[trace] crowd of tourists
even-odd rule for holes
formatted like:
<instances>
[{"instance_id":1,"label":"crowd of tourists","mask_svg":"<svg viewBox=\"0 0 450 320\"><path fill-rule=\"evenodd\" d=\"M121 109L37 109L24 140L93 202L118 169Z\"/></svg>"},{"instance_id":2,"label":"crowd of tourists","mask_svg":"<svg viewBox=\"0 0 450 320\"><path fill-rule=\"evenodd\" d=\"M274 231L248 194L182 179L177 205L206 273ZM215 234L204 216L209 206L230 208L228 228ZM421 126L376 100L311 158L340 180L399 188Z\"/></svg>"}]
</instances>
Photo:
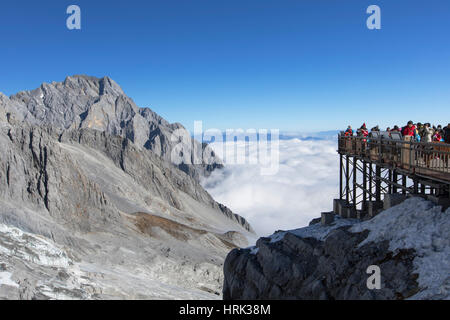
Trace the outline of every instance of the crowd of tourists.
<instances>
[{"instance_id":1,"label":"crowd of tourists","mask_svg":"<svg viewBox=\"0 0 450 320\"><path fill-rule=\"evenodd\" d=\"M450 143L450 123L445 127L440 126L442 125L433 126L429 123L413 123L413 121L409 121L404 127L395 126L386 128L385 132L387 132L390 136L392 132L397 132L404 136L408 136L416 141L423 142L441 142ZM351 136L368 137L370 134L370 132L381 132L379 126L376 126L368 130L365 123L361 127L354 131L350 125L345 132L345 136Z\"/></svg>"}]
</instances>

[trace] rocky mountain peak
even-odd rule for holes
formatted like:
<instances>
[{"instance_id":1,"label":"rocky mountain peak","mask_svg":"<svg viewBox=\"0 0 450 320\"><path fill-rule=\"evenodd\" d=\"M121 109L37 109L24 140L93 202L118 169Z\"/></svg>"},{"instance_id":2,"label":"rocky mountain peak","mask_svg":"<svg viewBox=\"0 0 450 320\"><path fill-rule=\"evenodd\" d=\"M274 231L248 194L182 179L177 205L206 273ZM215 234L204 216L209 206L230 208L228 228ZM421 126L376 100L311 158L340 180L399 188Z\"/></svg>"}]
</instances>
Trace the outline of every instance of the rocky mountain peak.
<instances>
[{"instance_id":1,"label":"rocky mountain peak","mask_svg":"<svg viewBox=\"0 0 450 320\"><path fill-rule=\"evenodd\" d=\"M110 77L106 76L99 78L93 76L83 75L76 75L72 76L69 76L61 83L65 89L73 89L82 88L80 89L92 88L98 97L99 96L110 94L114 96L125 95L121 87L113 80ZM57 85L59 83L54 83Z\"/></svg>"},{"instance_id":2,"label":"rocky mountain peak","mask_svg":"<svg viewBox=\"0 0 450 320\"><path fill-rule=\"evenodd\" d=\"M67 76L63 82L43 83L39 88L29 91L22 91L12 96L3 102L12 111L19 113L17 118L34 124L50 126L63 130L76 130L85 128L103 131L108 134L121 136L128 139L141 148L151 150L167 161L171 161L171 152L177 143L171 137L181 129L190 140L190 133L179 123L171 124L150 109L138 107L131 98L127 96L116 82L107 76L101 78L85 75ZM180 164L179 168L198 180L201 175L207 175L212 169L223 166L219 158L214 157L212 161L208 159L199 165L192 165L193 162ZM208 147L192 139L191 145L197 144L199 152Z\"/></svg>"}]
</instances>

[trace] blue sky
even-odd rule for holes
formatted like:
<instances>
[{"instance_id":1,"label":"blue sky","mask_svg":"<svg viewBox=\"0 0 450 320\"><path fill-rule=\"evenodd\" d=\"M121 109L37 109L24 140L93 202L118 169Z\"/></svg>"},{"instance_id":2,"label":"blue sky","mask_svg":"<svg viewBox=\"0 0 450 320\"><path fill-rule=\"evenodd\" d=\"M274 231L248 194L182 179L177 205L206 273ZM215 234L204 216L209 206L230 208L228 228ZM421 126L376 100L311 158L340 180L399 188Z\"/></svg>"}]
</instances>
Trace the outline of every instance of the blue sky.
<instances>
[{"instance_id":1,"label":"blue sky","mask_svg":"<svg viewBox=\"0 0 450 320\"><path fill-rule=\"evenodd\" d=\"M42 82L61 81L68 75L83 74L112 77L139 106L148 106L172 122L177 121L192 129L194 120L203 120L205 128L276 128L288 131L313 131L343 128L349 123L356 126L366 121L369 126L402 124L408 120L450 123L450 2L446 0L413 1L395 0L384 1L376 0L295 0L238 0L80 1L19 1L2 2L0 13L1 60L0 91L9 95L21 90L37 88ZM66 28L66 8L71 4L80 5L82 13L82 30L71 31ZM381 6L382 30L367 30L365 9L372 4Z\"/></svg>"}]
</instances>

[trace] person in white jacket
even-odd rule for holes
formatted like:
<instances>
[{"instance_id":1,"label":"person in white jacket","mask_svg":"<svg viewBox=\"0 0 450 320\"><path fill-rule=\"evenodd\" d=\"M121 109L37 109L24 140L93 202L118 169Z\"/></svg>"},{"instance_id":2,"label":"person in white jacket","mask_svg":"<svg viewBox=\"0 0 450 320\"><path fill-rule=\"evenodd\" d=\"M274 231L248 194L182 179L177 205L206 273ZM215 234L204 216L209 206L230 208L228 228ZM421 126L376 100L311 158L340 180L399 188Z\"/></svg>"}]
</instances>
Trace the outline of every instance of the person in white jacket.
<instances>
[{"instance_id":1,"label":"person in white jacket","mask_svg":"<svg viewBox=\"0 0 450 320\"><path fill-rule=\"evenodd\" d=\"M423 142L427 143L432 142L432 138L434 133L434 131L431 127L430 123L426 123L423 128L423 133L422 142Z\"/></svg>"}]
</instances>

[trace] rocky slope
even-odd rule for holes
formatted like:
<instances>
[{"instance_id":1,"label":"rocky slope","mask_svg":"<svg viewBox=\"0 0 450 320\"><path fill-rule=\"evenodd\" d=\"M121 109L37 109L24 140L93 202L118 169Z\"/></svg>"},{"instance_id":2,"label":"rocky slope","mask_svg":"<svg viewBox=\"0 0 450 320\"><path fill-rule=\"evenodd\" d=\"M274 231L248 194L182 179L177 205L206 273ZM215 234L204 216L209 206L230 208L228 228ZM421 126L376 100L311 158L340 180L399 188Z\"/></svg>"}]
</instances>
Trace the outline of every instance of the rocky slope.
<instances>
[{"instance_id":1,"label":"rocky slope","mask_svg":"<svg viewBox=\"0 0 450 320\"><path fill-rule=\"evenodd\" d=\"M223 258L232 247L245 244L252 231L245 220L214 200L199 184L198 177L221 165L219 160L210 155L215 161L196 165L182 164L175 166L169 159L177 141L171 141L173 131L183 128L178 124L170 124L150 110L137 107L112 79L74 76L60 83L44 84L39 89L19 93L9 98L0 94L0 251L0 298L200 298L217 298L221 290Z\"/></svg>"},{"instance_id":2,"label":"rocky slope","mask_svg":"<svg viewBox=\"0 0 450 320\"><path fill-rule=\"evenodd\" d=\"M326 226L317 223L305 228L288 231L279 231L270 237L258 239L255 247L243 249L235 249L227 256L224 267L225 278L223 292L224 299L450 299L450 236L448 232L450 225L450 209L443 213L440 207L420 198L412 198L399 205L383 212L369 221L361 222L354 220L337 218L333 224ZM367 268L372 265L379 265L381 273L381 289L369 290L367 286Z\"/></svg>"}]
</instances>

